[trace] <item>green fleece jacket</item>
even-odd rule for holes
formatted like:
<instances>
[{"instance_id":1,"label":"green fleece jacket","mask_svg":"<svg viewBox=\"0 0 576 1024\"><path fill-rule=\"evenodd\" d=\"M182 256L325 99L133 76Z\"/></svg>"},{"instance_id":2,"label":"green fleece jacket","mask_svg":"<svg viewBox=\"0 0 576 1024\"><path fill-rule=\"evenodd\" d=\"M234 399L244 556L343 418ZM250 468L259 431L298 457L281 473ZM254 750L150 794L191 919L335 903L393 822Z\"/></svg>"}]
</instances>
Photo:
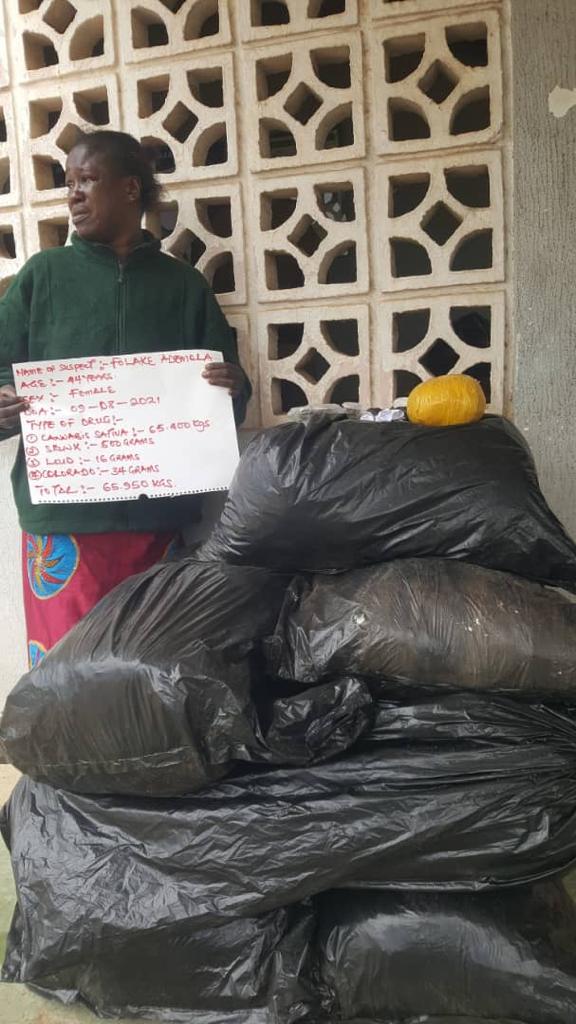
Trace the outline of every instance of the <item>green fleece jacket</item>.
<instances>
[{"instance_id":1,"label":"green fleece jacket","mask_svg":"<svg viewBox=\"0 0 576 1024\"><path fill-rule=\"evenodd\" d=\"M136 248L122 266L108 246L88 242L74 234L71 246L47 250L32 257L20 271L0 303L0 386L13 383L12 364L17 362L169 350L208 348L222 352L224 361L239 362L234 337L205 279L197 270L161 252L159 242L146 232L143 244ZM141 530L159 531L178 529L199 518L200 500L197 496L63 505L31 503L22 443L11 476L21 527L30 533L82 533ZM251 387L247 379L244 393L234 402L237 422L242 422ZM9 432L0 432L0 438L9 436Z\"/></svg>"}]
</instances>

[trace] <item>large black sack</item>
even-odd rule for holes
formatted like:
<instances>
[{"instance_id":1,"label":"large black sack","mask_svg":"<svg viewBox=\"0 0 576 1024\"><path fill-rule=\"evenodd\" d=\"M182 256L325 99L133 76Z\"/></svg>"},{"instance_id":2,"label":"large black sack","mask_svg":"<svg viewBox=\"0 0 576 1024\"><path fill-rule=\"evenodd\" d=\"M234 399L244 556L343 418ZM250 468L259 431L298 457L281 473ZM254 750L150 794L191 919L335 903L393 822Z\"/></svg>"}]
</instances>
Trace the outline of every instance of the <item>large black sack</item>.
<instances>
[{"instance_id":1,"label":"large black sack","mask_svg":"<svg viewBox=\"0 0 576 1024\"><path fill-rule=\"evenodd\" d=\"M166 796L195 791L228 774L238 762L309 764L345 750L368 724L371 710L370 697L361 683L348 681L326 684L309 693L273 701L261 683L256 647L260 638L275 625L287 580L261 569L186 562L159 566L120 585L83 619L9 695L2 718L1 737L8 757L19 770L38 780L81 792Z\"/></svg>"},{"instance_id":2,"label":"large black sack","mask_svg":"<svg viewBox=\"0 0 576 1024\"><path fill-rule=\"evenodd\" d=\"M37 878L39 891L55 914L48 931L28 933L23 925L35 901L22 896L23 916L17 910L8 939L8 951L1 977L4 982L25 982L34 990L68 1004L80 1002L104 1016L142 1016L182 1024L287 1024L303 1021L318 1024L318 1014L310 1012L320 1001L310 982L311 943L315 922L310 904L303 903L251 918L223 919L218 926L185 921L180 912L171 919L171 909L179 897L177 883L162 889L166 912L164 925L148 928L146 904L134 892L130 916L124 922L113 908L117 891L101 892L98 907L88 907L77 898L72 919L66 923L61 916L61 908L51 902L54 895L50 878Z\"/></svg>"},{"instance_id":3,"label":"large black sack","mask_svg":"<svg viewBox=\"0 0 576 1024\"><path fill-rule=\"evenodd\" d=\"M576 548L544 500L540 490L532 457L520 433L507 420L489 416L477 423L449 428L427 428L406 422L372 423L315 416L305 423L289 424L260 433L245 450L233 481L221 520L201 550L201 556L292 571L337 571L397 558L438 556L458 559L540 580L576 586Z\"/></svg>"},{"instance_id":4,"label":"large black sack","mask_svg":"<svg viewBox=\"0 0 576 1024\"><path fill-rule=\"evenodd\" d=\"M69 926L78 898L82 907L98 909L103 892L115 893L113 914L130 917L134 892L147 908L147 927L160 929L166 923L164 892L176 886L185 920L216 926L223 916L253 916L337 887L360 887L473 891L533 880L569 868L576 852L576 720L570 715L501 698L488 699L470 694L408 702L380 702L374 726L347 755L311 768L258 769L220 782L203 793L174 800L96 797L68 793L27 779L20 781L9 803L9 839L18 887L27 901L26 922L44 921L24 930L48 940L55 920L58 931ZM52 896L42 895L43 884L52 886Z\"/></svg>"},{"instance_id":5,"label":"large black sack","mask_svg":"<svg viewBox=\"0 0 576 1024\"><path fill-rule=\"evenodd\" d=\"M326 683L303 693L271 699L261 693L247 662L233 663L197 643L189 646L186 657L161 666L113 657L97 662L49 663L24 678L9 697L4 713L2 735L7 757L22 772L39 781L78 792L134 795L175 796L203 789L244 764L308 765L344 752L369 725L373 706L369 692L359 680L342 680Z\"/></svg>"},{"instance_id":6,"label":"large black sack","mask_svg":"<svg viewBox=\"0 0 576 1024\"><path fill-rule=\"evenodd\" d=\"M407 559L336 575L295 578L289 590L275 635L267 644L271 669L285 678L311 683L325 677L352 674L409 685L489 690L533 697L576 699L576 601L563 592L511 575L445 559Z\"/></svg>"},{"instance_id":7,"label":"large black sack","mask_svg":"<svg viewBox=\"0 0 576 1024\"><path fill-rule=\"evenodd\" d=\"M260 638L269 633L278 616L290 577L261 567L207 563L190 556L180 560L160 563L120 584L97 604L52 650L41 665L103 659L119 651L142 662L160 663L174 660L178 651L184 656L189 645L199 642L234 659L252 653Z\"/></svg>"},{"instance_id":8,"label":"large black sack","mask_svg":"<svg viewBox=\"0 0 576 1024\"><path fill-rule=\"evenodd\" d=\"M525 1024L568 1024L576 1019L576 911L561 882L549 881L496 893L468 894L423 894L327 893L318 899L318 955L323 981L333 996L330 1019L344 1022L362 1020L394 1024L426 1024L438 1017L489 1020L502 1017Z\"/></svg>"}]
</instances>

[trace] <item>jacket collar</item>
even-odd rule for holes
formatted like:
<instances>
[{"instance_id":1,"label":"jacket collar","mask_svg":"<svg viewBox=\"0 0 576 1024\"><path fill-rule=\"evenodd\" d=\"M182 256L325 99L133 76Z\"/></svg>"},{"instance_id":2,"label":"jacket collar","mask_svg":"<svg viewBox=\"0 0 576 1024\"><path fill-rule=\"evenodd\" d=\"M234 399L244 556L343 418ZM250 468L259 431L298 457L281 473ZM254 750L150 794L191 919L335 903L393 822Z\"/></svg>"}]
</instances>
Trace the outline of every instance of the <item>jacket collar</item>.
<instances>
[{"instance_id":1,"label":"jacket collar","mask_svg":"<svg viewBox=\"0 0 576 1024\"><path fill-rule=\"evenodd\" d=\"M117 258L112 248L104 244L83 239L75 231L71 237L71 244L79 254L105 262L117 263ZM161 242L147 230L143 230L143 238L139 245L135 247L129 255L126 264L140 261L158 253L161 249Z\"/></svg>"}]
</instances>

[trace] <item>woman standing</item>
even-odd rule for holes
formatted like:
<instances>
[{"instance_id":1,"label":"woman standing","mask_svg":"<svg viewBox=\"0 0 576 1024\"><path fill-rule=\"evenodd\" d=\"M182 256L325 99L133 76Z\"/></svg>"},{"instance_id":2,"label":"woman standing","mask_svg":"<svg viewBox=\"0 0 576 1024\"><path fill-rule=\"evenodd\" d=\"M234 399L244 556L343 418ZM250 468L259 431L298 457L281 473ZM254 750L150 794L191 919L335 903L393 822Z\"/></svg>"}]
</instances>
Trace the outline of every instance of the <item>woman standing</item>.
<instances>
[{"instance_id":1,"label":"woman standing","mask_svg":"<svg viewBox=\"0 0 576 1024\"><path fill-rule=\"evenodd\" d=\"M223 352L223 362L209 364L203 373L211 385L226 388L233 397L236 422L242 422L251 390L247 377L239 364L233 335L206 281L197 270L161 252L159 242L141 226L142 216L157 205L160 189L144 150L132 136L120 132L98 131L81 136L69 155L65 171L69 210L75 231L69 246L47 250L32 257L18 274L0 304L0 439L18 433L26 402L17 396L13 385L12 364L18 362L168 350L208 348ZM128 576L144 570L159 560L182 528L200 518L200 499L196 496L64 505L31 503L22 443L12 473L13 489L23 535L24 598L30 663L35 664L101 597Z\"/></svg>"}]
</instances>

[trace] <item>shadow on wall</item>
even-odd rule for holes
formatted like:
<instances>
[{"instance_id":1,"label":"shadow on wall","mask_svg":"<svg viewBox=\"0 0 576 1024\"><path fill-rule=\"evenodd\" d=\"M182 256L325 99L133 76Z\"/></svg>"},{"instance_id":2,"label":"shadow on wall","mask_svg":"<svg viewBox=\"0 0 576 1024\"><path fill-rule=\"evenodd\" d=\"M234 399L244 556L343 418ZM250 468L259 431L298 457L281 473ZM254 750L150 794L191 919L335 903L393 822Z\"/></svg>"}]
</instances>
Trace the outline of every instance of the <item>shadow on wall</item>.
<instances>
[{"instance_id":1,"label":"shadow on wall","mask_svg":"<svg viewBox=\"0 0 576 1024\"><path fill-rule=\"evenodd\" d=\"M207 538L220 515L226 498L224 491L205 495L203 501L203 509L202 520L185 532L184 539L186 545L193 545ZM240 432L238 438L240 452L241 454L249 442L258 432L254 430L245 430Z\"/></svg>"}]
</instances>

